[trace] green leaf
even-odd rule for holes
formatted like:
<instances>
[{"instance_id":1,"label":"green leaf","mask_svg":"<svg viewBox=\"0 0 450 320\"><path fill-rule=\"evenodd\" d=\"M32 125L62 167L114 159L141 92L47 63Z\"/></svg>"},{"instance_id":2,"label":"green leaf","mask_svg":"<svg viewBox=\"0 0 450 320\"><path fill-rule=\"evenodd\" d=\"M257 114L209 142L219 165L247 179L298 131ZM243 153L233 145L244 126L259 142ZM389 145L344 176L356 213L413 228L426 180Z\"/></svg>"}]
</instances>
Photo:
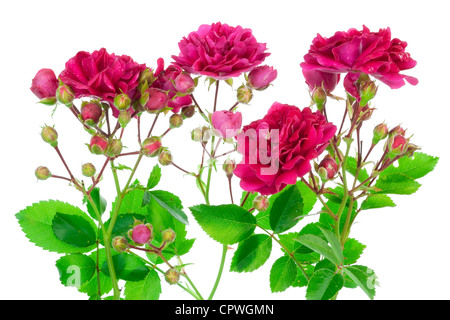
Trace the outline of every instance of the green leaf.
<instances>
[{"instance_id":1,"label":"green leaf","mask_svg":"<svg viewBox=\"0 0 450 320\"><path fill-rule=\"evenodd\" d=\"M83 254L70 254L62 257L56 261L56 266L59 272L60 278L61 283L65 286L73 286L79 288L93 277L96 269L96 265L94 261L89 257Z\"/></svg>"},{"instance_id":2,"label":"green leaf","mask_svg":"<svg viewBox=\"0 0 450 320\"><path fill-rule=\"evenodd\" d=\"M107 204L106 200L100 195L100 189L96 186L91 192L90 194L93 201L100 214L100 216L105 212ZM89 214L93 219L98 220L97 215L94 209L90 203L90 202L86 200L86 196L84 200L86 203L87 209Z\"/></svg>"},{"instance_id":3,"label":"green leaf","mask_svg":"<svg viewBox=\"0 0 450 320\"><path fill-rule=\"evenodd\" d=\"M100 299L101 295L108 293L112 290L112 283L110 277L101 272L95 272L91 279L80 286L79 291L85 293L90 297ZM98 260L98 265L101 266L106 260L105 249L101 249L92 252L88 257L94 261ZM100 296L99 293L99 282L100 284ZM113 255L117 254L114 250Z\"/></svg>"},{"instance_id":4,"label":"green leaf","mask_svg":"<svg viewBox=\"0 0 450 320\"><path fill-rule=\"evenodd\" d=\"M400 173L390 173L385 175L380 175L375 185L375 186L381 190L374 193L383 194L400 194L405 195L412 194L417 191L421 184L417 182L412 178L409 177L404 174Z\"/></svg>"},{"instance_id":5,"label":"green leaf","mask_svg":"<svg viewBox=\"0 0 450 320\"><path fill-rule=\"evenodd\" d=\"M213 239L223 244L233 244L244 240L254 233L256 226L256 220L254 216L246 210L236 205L232 204L228 205L210 206L204 204L191 207L190 209L196 220L205 232Z\"/></svg>"},{"instance_id":6,"label":"green leaf","mask_svg":"<svg viewBox=\"0 0 450 320\"><path fill-rule=\"evenodd\" d=\"M375 295L375 286L378 285L377 278L373 270L367 267L358 265L354 265L352 266L348 266L343 269L344 273L354 282L367 294L370 299L374 299Z\"/></svg>"},{"instance_id":7,"label":"green leaf","mask_svg":"<svg viewBox=\"0 0 450 320\"><path fill-rule=\"evenodd\" d=\"M253 202L257 195L259 194L256 192L250 192L250 193L242 207L246 210L250 210L253 206ZM239 203L242 203L248 192L243 190L241 198Z\"/></svg>"},{"instance_id":8,"label":"green leaf","mask_svg":"<svg viewBox=\"0 0 450 320\"><path fill-rule=\"evenodd\" d=\"M396 205L389 196L382 194L372 194L374 195L369 195L361 204L361 210L366 210L379 208L386 207L395 207Z\"/></svg>"},{"instance_id":9,"label":"green leaf","mask_svg":"<svg viewBox=\"0 0 450 320\"><path fill-rule=\"evenodd\" d=\"M313 276L310 279L306 292L306 300L328 300L335 296L343 286L344 282L344 277L340 274L336 274L332 271L326 268L322 268L314 272Z\"/></svg>"},{"instance_id":10,"label":"green leaf","mask_svg":"<svg viewBox=\"0 0 450 320\"><path fill-rule=\"evenodd\" d=\"M385 169L380 175L380 177L394 173L398 173L403 174L415 180L420 178L424 176L433 170L437 163L439 159L438 157L434 157L420 152L415 152L413 157L404 157L399 159L397 166L392 165Z\"/></svg>"},{"instance_id":11,"label":"green leaf","mask_svg":"<svg viewBox=\"0 0 450 320\"><path fill-rule=\"evenodd\" d=\"M366 247L365 245L352 238L350 238L345 242L343 252L345 265L348 265L356 263Z\"/></svg>"},{"instance_id":12,"label":"green leaf","mask_svg":"<svg viewBox=\"0 0 450 320\"><path fill-rule=\"evenodd\" d=\"M329 243L338 262L342 265L344 261L344 257L340 242L340 241L335 234L326 229L320 227L321 230L325 237Z\"/></svg>"},{"instance_id":13,"label":"green leaf","mask_svg":"<svg viewBox=\"0 0 450 320\"><path fill-rule=\"evenodd\" d=\"M89 222L89 221L82 217L74 215L70 215L64 214L57 212L52 222L52 228L55 235L58 239L72 246L85 248L95 244L96 240L96 233L94 229Z\"/></svg>"},{"instance_id":14,"label":"green leaf","mask_svg":"<svg viewBox=\"0 0 450 320\"><path fill-rule=\"evenodd\" d=\"M310 278L311 278L314 272L314 266L310 265L312 264L308 264L302 267L308 277L307 279L304 274L297 265L297 276L295 280L291 285L293 287L303 287L308 285L309 279Z\"/></svg>"},{"instance_id":15,"label":"green leaf","mask_svg":"<svg viewBox=\"0 0 450 320\"><path fill-rule=\"evenodd\" d=\"M309 248L323 256L337 265L341 264L340 263L339 259L334 252L334 250L329 246L327 242L320 237L315 235L310 234L306 234L299 237L295 240L299 242L303 245Z\"/></svg>"},{"instance_id":16,"label":"green leaf","mask_svg":"<svg viewBox=\"0 0 450 320\"><path fill-rule=\"evenodd\" d=\"M303 200L303 215L310 213L318 199L315 193L305 184L300 180L296 183L296 185L299 190Z\"/></svg>"},{"instance_id":17,"label":"green leaf","mask_svg":"<svg viewBox=\"0 0 450 320\"><path fill-rule=\"evenodd\" d=\"M96 244L93 244L87 247L80 247L74 246L62 241L55 236L52 227L52 222L57 212L61 214L77 216L88 221L93 230L95 225L88 215L78 208L63 202L50 200L48 201L43 201L34 204L17 213L16 216L23 231L29 240L36 245L48 251L60 253L66 253L87 252L93 249Z\"/></svg>"},{"instance_id":18,"label":"green leaf","mask_svg":"<svg viewBox=\"0 0 450 320\"><path fill-rule=\"evenodd\" d=\"M150 195L161 207L165 209L176 219L184 224L188 225L188 219L185 213L180 209L178 204L181 202L178 197L167 191L158 190L156 191L149 191Z\"/></svg>"},{"instance_id":19,"label":"green leaf","mask_svg":"<svg viewBox=\"0 0 450 320\"><path fill-rule=\"evenodd\" d=\"M270 256L272 248L272 239L270 236L263 234L258 234L250 237L240 243L232 259L231 264L230 271L239 272L250 272L255 270L262 266L267 260Z\"/></svg>"},{"instance_id":20,"label":"green leaf","mask_svg":"<svg viewBox=\"0 0 450 320\"><path fill-rule=\"evenodd\" d=\"M299 190L295 184L291 186L286 188L275 200L273 204L270 209L270 222L271 228L276 234L284 232L288 230L297 224L299 220L298 218L303 214L303 200Z\"/></svg>"},{"instance_id":21,"label":"green leaf","mask_svg":"<svg viewBox=\"0 0 450 320\"><path fill-rule=\"evenodd\" d=\"M297 277L297 267L295 263L291 257L283 256L276 260L272 266L270 273L270 287L272 292L280 292L284 291L288 288L293 284Z\"/></svg>"},{"instance_id":22,"label":"green leaf","mask_svg":"<svg viewBox=\"0 0 450 320\"><path fill-rule=\"evenodd\" d=\"M140 258L131 254L124 253L120 254L117 254L112 257L113 263L115 270L117 278L122 279L128 281L138 281L142 280L146 277L150 270ZM109 276L109 272L106 260L101 267L101 271L105 274Z\"/></svg>"},{"instance_id":23,"label":"green leaf","mask_svg":"<svg viewBox=\"0 0 450 320\"><path fill-rule=\"evenodd\" d=\"M149 178L147 184L147 189L151 189L157 186L161 178L161 168L157 165L155 165L152 170Z\"/></svg>"},{"instance_id":24,"label":"green leaf","mask_svg":"<svg viewBox=\"0 0 450 320\"><path fill-rule=\"evenodd\" d=\"M132 168L131 168L127 166L122 164L118 164L117 166L114 166L111 168L122 171L123 170L128 170L132 171Z\"/></svg>"},{"instance_id":25,"label":"green leaf","mask_svg":"<svg viewBox=\"0 0 450 320\"><path fill-rule=\"evenodd\" d=\"M162 291L161 286L161 280L158 275L156 270L152 269L143 280L139 281L127 281L125 285L125 289L124 294L126 300L158 300Z\"/></svg>"}]
</instances>

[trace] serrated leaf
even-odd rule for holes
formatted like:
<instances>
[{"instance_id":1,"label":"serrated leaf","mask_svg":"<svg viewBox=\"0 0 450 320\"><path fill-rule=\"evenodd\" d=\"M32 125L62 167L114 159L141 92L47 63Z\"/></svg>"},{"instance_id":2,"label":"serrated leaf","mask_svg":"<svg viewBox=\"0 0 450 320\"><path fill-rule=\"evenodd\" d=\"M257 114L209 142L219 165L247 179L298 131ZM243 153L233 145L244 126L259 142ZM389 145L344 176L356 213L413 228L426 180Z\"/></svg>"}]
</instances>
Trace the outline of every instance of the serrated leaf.
<instances>
[{"instance_id":1,"label":"serrated leaf","mask_svg":"<svg viewBox=\"0 0 450 320\"><path fill-rule=\"evenodd\" d=\"M91 192L90 194L93 201L100 214L100 216L105 212L107 205L107 204L106 200L102 197L100 193L100 189L96 186ZM98 221L98 219L94 209L91 204L87 199L83 199L86 203L87 209L90 216L94 219Z\"/></svg>"},{"instance_id":2,"label":"serrated leaf","mask_svg":"<svg viewBox=\"0 0 450 320\"><path fill-rule=\"evenodd\" d=\"M139 281L127 281L125 285L124 295L126 300L158 300L162 291L161 286L161 280L155 269L152 269L143 280Z\"/></svg>"},{"instance_id":3,"label":"serrated leaf","mask_svg":"<svg viewBox=\"0 0 450 320\"><path fill-rule=\"evenodd\" d=\"M374 195L369 195L361 204L361 210L366 210L379 208L386 207L395 207L396 205L390 197L384 194L372 194Z\"/></svg>"},{"instance_id":4,"label":"serrated leaf","mask_svg":"<svg viewBox=\"0 0 450 320\"><path fill-rule=\"evenodd\" d=\"M270 287L272 292L280 292L284 291L288 288L293 284L297 277L297 267L295 263L291 257L283 256L276 260L272 266L270 273Z\"/></svg>"},{"instance_id":5,"label":"serrated leaf","mask_svg":"<svg viewBox=\"0 0 450 320\"><path fill-rule=\"evenodd\" d=\"M149 178L147 184L147 189L151 189L157 186L161 178L161 168L157 165L155 165L152 170Z\"/></svg>"},{"instance_id":6,"label":"serrated leaf","mask_svg":"<svg viewBox=\"0 0 450 320\"><path fill-rule=\"evenodd\" d=\"M299 190L295 184L286 188L275 200L273 204L270 209L270 223L271 229L275 234L284 232L288 230L297 224L299 220L298 218L303 214L303 200Z\"/></svg>"},{"instance_id":7,"label":"serrated leaf","mask_svg":"<svg viewBox=\"0 0 450 320\"><path fill-rule=\"evenodd\" d=\"M374 272L369 268L364 266L356 265L348 266L343 269L344 273L355 283L367 294L370 299L374 299L375 295L375 286L378 285L376 280L377 278Z\"/></svg>"},{"instance_id":8,"label":"serrated leaf","mask_svg":"<svg viewBox=\"0 0 450 320\"><path fill-rule=\"evenodd\" d=\"M196 220L205 232L213 239L223 244L233 244L244 240L250 236L254 231L256 227L256 218L246 210L236 205L229 205L209 206L204 204L190 207L190 209Z\"/></svg>"},{"instance_id":9,"label":"serrated leaf","mask_svg":"<svg viewBox=\"0 0 450 320\"><path fill-rule=\"evenodd\" d=\"M101 272L95 272L91 279L80 286L79 291L85 293L90 297L96 299L100 299L101 295L109 293L112 289L112 282L110 277ZM92 252L89 256L94 262L98 260L98 264L101 268L101 266L106 260L105 249L101 249ZM99 293L99 282L100 284L100 296ZM114 250L113 255L117 254Z\"/></svg>"},{"instance_id":10,"label":"serrated leaf","mask_svg":"<svg viewBox=\"0 0 450 320\"><path fill-rule=\"evenodd\" d=\"M310 234L306 234L300 236L295 240L299 242L303 245L309 248L323 256L337 265L339 265L339 259L335 254L333 250L328 244L326 241L321 238L321 237Z\"/></svg>"},{"instance_id":11,"label":"serrated leaf","mask_svg":"<svg viewBox=\"0 0 450 320\"><path fill-rule=\"evenodd\" d=\"M326 268L322 268L314 272L313 276L310 279L306 292L306 300L328 300L334 297L339 291L343 286L344 282L343 276L340 274L336 274L332 271Z\"/></svg>"},{"instance_id":12,"label":"serrated leaf","mask_svg":"<svg viewBox=\"0 0 450 320\"><path fill-rule=\"evenodd\" d=\"M308 277L308 278L306 278L303 272L297 267L297 277L295 281L290 285L293 287L302 287L307 286L308 283L314 272L314 266L310 265L312 264L308 264L304 266L303 265L303 269Z\"/></svg>"},{"instance_id":13,"label":"serrated leaf","mask_svg":"<svg viewBox=\"0 0 450 320\"><path fill-rule=\"evenodd\" d=\"M250 272L255 270L262 266L266 262L270 255L272 248L272 239L270 236L263 234L258 234L250 237L240 243L232 259L231 264L230 271L239 272Z\"/></svg>"},{"instance_id":14,"label":"serrated leaf","mask_svg":"<svg viewBox=\"0 0 450 320\"><path fill-rule=\"evenodd\" d=\"M57 212L52 222L52 229L56 237L60 240L70 245L77 247L85 248L95 244L96 240L96 233L87 219L79 216L63 214L59 212Z\"/></svg>"},{"instance_id":15,"label":"serrated leaf","mask_svg":"<svg viewBox=\"0 0 450 320\"><path fill-rule=\"evenodd\" d=\"M91 279L95 273L96 267L95 261L90 258L90 257L83 254L70 254L60 258L56 262L56 266L59 272L60 278L61 283L65 286L73 286L79 288L85 283Z\"/></svg>"},{"instance_id":16,"label":"serrated leaf","mask_svg":"<svg viewBox=\"0 0 450 320\"><path fill-rule=\"evenodd\" d=\"M356 263L366 247L365 245L352 238L350 238L345 242L343 252L345 265L348 265Z\"/></svg>"},{"instance_id":17,"label":"serrated leaf","mask_svg":"<svg viewBox=\"0 0 450 320\"><path fill-rule=\"evenodd\" d=\"M142 280L146 277L150 270L140 258L134 255L125 253L113 255L112 259L117 278L122 279L128 281L138 281ZM109 276L109 271L106 260L101 267L101 271L105 274Z\"/></svg>"},{"instance_id":18,"label":"serrated leaf","mask_svg":"<svg viewBox=\"0 0 450 320\"><path fill-rule=\"evenodd\" d=\"M303 200L303 215L310 213L318 199L316 195L313 191L309 189L309 187L304 184L300 179L296 184L299 190Z\"/></svg>"},{"instance_id":19,"label":"serrated leaf","mask_svg":"<svg viewBox=\"0 0 450 320\"><path fill-rule=\"evenodd\" d=\"M178 197L167 191L158 190L156 191L149 191L150 196L163 208L167 210L173 217L184 224L188 225L188 219L186 215L180 208L178 204L181 202Z\"/></svg>"},{"instance_id":20,"label":"serrated leaf","mask_svg":"<svg viewBox=\"0 0 450 320\"><path fill-rule=\"evenodd\" d=\"M43 201L34 204L17 213L16 216L22 229L29 240L36 245L48 251L60 253L66 253L87 252L93 249L96 244L86 247L77 247L64 242L57 238L54 233L52 227L52 222L57 212L68 215L73 215L88 220L92 228L95 228L95 225L88 215L78 208L66 203L60 201L51 200L47 201Z\"/></svg>"},{"instance_id":21,"label":"serrated leaf","mask_svg":"<svg viewBox=\"0 0 450 320\"><path fill-rule=\"evenodd\" d=\"M413 179L401 173L391 173L384 175L380 175L376 182L375 187L379 188L381 191L375 192L382 194L398 194L405 195L412 194L417 191L421 184L417 182Z\"/></svg>"},{"instance_id":22,"label":"serrated leaf","mask_svg":"<svg viewBox=\"0 0 450 320\"><path fill-rule=\"evenodd\" d=\"M329 230L319 227L322 232L330 245L336 258L337 258L338 263L342 265L344 261L344 257L341 245L339 240L336 235L329 231Z\"/></svg>"},{"instance_id":23,"label":"serrated leaf","mask_svg":"<svg viewBox=\"0 0 450 320\"><path fill-rule=\"evenodd\" d=\"M424 176L430 172L434 169L439 159L438 157L434 157L420 152L415 152L413 157L404 157L399 159L397 166L392 165L385 169L380 175L381 176L388 175L392 173L400 173L405 175L415 180L420 178Z\"/></svg>"}]
</instances>

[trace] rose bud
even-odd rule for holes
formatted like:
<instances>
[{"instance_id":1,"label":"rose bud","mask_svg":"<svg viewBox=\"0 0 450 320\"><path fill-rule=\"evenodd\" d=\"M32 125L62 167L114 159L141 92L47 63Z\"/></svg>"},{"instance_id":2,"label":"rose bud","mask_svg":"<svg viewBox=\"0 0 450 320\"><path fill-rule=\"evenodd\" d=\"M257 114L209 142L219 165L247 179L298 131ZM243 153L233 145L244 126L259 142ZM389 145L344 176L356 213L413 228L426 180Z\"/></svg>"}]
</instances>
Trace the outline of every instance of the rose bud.
<instances>
[{"instance_id":1,"label":"rose bud","mask_svg":"<svg viewBox=\"0 0 450 320\"><path fill-rule=\"evenodd\" d=\"M179 271L175 268L171 268L164 274L166 282L172 285L178 283L180 278L180 271Z\"/></svg>"},{"instance_id":2,"label":"rose bud","mask_svg":"<svg viewBox=\"0 0 450 320\"><path fill-rule=\"evenodd\" d=\"M147 223L148 224L138 224L131 229L128 234L131 239L136 243L141 245L151 241L153 232L153 228L151 224Z\"/></svg>"},{"instance_id":3,"label":"rose bud","mask_svg":"<svg viewBox=\"0 0 450 320\"><path fill-rule=\"evenodd\" d=\"M81 114L80 114L82 121L86 124L90 126L94 126L95 125L99 122L100 118L102 115L102 108L99 104L92 102L85 104L81 107Z\"/></svg>"},{"instance_id":4,"label":"rose bud","mask_svg":"<svg viewBox=\"0 0 450 320\"><path fill-rule=\"evenodd\" d=\"M264 66L259 66L253 69L248 75L248 82L252 88L253 88L257 90L263 90L267 88L276 78L277 76L277 70L273 69L273 67L270 67L266 65L262 65Z\"/></svg>"},{"instance_id":5,"label":"rose bud","mask_svg":"<svg viewBox=\"0 0 450 320\"><path fill-rule=\"evenodd\" d=\"M89 145L89 149L91 152L91 153L99 155L99 154L103 154L105 153L108 146L108 142L107 138L101 135L97 135L92 137Z\"/></svg>"},{"instance_id":6,"label":"rose bud","mask_svg":"<svg viewBox=\"0 0 450 320\"><path fill-rule=\"evenodd\" d=\"M160 153L162 149L162 145L161 140L158 136L153 136L146 139L142 142L142 146L141 153L148 157L154 157L156 156Z\"/></svg>"},{"instance_id":7,"label":"rose bud","mask_svg":"<svg viewBox=\"0 0 450 320\"><path fill-rule=\"evenodd\" d=\"M397 126L395 127L389 131L389 137L393 136L398 134L404 136L406 132L407 131L400 126Z\"/></svg>"},{"instance_id":8,"label":"rose bud","mask_svg":"<svg viewBox=\"0 0 450 320\"><path fill-rule=\"evenodd\" d=\"M87 177L91 177L95 175L96 171L96 170L95 166L91 163L86 163L82 165L82 174Z\"/></svg>"},{"instance_id":9,"label":"rose bud","mask_svg":"<svg viewBox=\"0 0 450 320\"><path fill-rule=\"evenodd\" d=\"M121 140L119 139L113 139L108 142L108 145L106 149L106 154L110 157L114 157L120 154L122 151L123 146Z\"/></svg>"},{"instance_id":10,"label":"rose bud","mask_svg":"<svg viewBox=\"0 0 450 320\"><path fill-rule=\"evenodd\" d=\"M398 134L394 136L391 136L387 142L387 146L388 156L391 160L392 159L403 154L406 150L408 144L408 140L402 135Z\"/></svg>"},{"instance_id":11,"label":"rose bud","mask_svg":"<svg viewBox=\"0 0 450 320\"><path fill-rule=\"evenodd\" d=\"M122 253L128 250L128 242L126 238L122 236L116 236L112 241L112 246L117 252Z\"/></svg>"},{"instance_id":12,"label":"rose bud","mask_svg":"<svg viewBox=\"0 0 450 320\"><path fill-rule=\"evenodd\" d=\"M242 125L242 114L239 112L234 113L229 111L217 111L212 114L211 119L211 123L214 128L222 138L226 139L234 137L240 129Z\"/></svg>"},{"instance_id":13,"label":"rose bud","mask_svg":"<svg viewBox=\"0 0 450 320\"><path fill-rule=\"evenodd\" d=\"M193 141L206 143L211 137L211 131L208 127L204 126L205 127L199 127L195 129L191 132L191 137Z\"/></svg>"},{"instance_id":14,"label":"rose bud","mask_svg":"<svg viewBox=\"0 0 450 320\"><path fill-rule=\"evenodd\" d=\"M42 130L41 132L41 136L44 141L48 143L53 147L56 147L58 143L57 141L58 137L58 133L57 132L54 128L49 126L45 126Z\"/></svg>"},{"instance_id":15,"label":"rose bud","mask_svg":"<svg viewBox=\"0 0 450 320\"><path fill-rule=\"evenodd\" d=\"M195 113L195 105L191 105L189 106L183 107L181 110L181 114L183 117L183 119L191 118Z\"/></svg>"},{"instance_id":16,"label":"rose bud","mask_svg":"<svg viewBox=\"0 0 450 320\"><path fill-rule=\"evenodd\" d=\"M239 103L248 104L251 100L253 96L252 90L246 86L245 85L241 85L237 90L237 99Z\"/></svg>"},{"instance_id":17,"label":"rose bud","mask_svg":"<svg viewBox=\"0 0 450 320\"><path fill-rule=\"evenodd\" d=\"M167 243L171 243L174 242L175 238L176 238L176 234L173 230L169 228L161 232L162 236L162 240Z\"/></svg>"},{"instance_id":18,"label":"rose bud","mask_svg":"<svg viewBox=\"0 0 450 320\"><path fill-rule=\"evenodd\" d=\"M321 87L316 87L312 90L311 94L311 98L314 103L317 106L318 110L322 111L325 104L327 100L327 94L325 90Z\"/></svg>"},{"instance_id":19,"label":"rose bud","mask_svg":"<svg viewBox=\"0 0 450 320\"><path fill-rule=\"evenodd\" d=\"M231 177L233 174L233 172L236 167L236 163L235 161L231 159L226 159L228 160L225 160L223 165L223 169L225 172L227 176L227 177Z\"/></svg>"},{"instance_id":20,"label":"rose bud","mask_svg":"<svg viewBox=\"0 0 450 320\"><path fill-rule=\"evenodd\" d=\"M373 135L372 144L375 145L380 141L386 138L388 134L389 131L386 124L382 123L375 127L373 131Z\"/></svg>"},{"instance_id":21,"label":"rose bud","mask_svg":"<svg viewBox=\"0 0 450 320\"><path fill-rule=\"evenodd\" d=\"M405 156L412 157L415 151L419 150L421 148L416 145L411 143L408 143L406 149L405 153L404 154Z\"/></svg>"},{"instance_id":22,"label":"rose bud","mask_svg":"<svg viewBox=\"0 0 450 320\"><path fill-rule=\"evenodd\" d=\"M161 90L159 89L154 88L150 88L145 92L148 93L148 100L146 104L145 105L145 109L150 112L155 111L162 109L166 107L169 100L169 99L168 95Z\"/></svg>"},{"instance_id":23,"label":"rose bud","mask_svg":"<svg viewBox=\"0 0 450 320\"><path fill-rule=\"evenodd\" d=\"M378 87L376 86L374 81L363 81L360 85L360 99L361 97L359 104L361 106L366 106L369 101L375 97L376 93L377 93Z\"/></svg>"},{"instance_id":24,"label":"rose bud","mask_svg":"<svg viewBox=\"0 0 450 320\"><path fill-rule=\"evenodd\" d=\"M256 196L253 202L253 206L256 210L261 211L266 211L269 206L270 203L268 197L266 196L259 195L257 196Z\"/></svg>"},{"instance_id":25,"label":"rose bud","mask_svg":"<svg viewBox=\"0 0 450 320\"><path fill-rule=\"evenodd\" d=\"M163 148L159 154L158 156L158 160L161 165L166 166L171 164L172 162L172 157L171 153L167 148Z\"/></svg>"},{"instance_id":26,"label":"rose bud","mask_svg":"<svg viewBox=\"0 0 450 320\"><path fill-rule=\"evenodd\" d=\"M118 121L121 127L124 128L128 125L127 124L131 121L131 116L129 112L125 110L121 111L118 117Z\"/></svg>"},{"instance_id":27,"label":"rose bud","mask_svg":"<svg viewBox=\"0 0 450 320\"><path fill-rule=\"evenodd\" d=\"M39 99L44 99L48 98L55 97L58 86L58 81L52 69L40 69L32 80L32 85L30 89Z\"/></svg>"},{"instance_id":28,"label":"rose bud","mask_svg":"<svg viewBox=\"0 0 450 320\"><path fill-rule=\"evenodd\" d=\"M338 170L338 166L335 160L328 154L324 158L319 164L318 169L317 171L320 177L324 182L334 178Z\"/></svg>"},{"instance_id":29,"label":"rose bud","mask_svg":"<svg viewBox=\"0 0 450 320\"><path fill-rule=\"evenodd\" d=\"M35 176L40 180L45 180L51 177L52 175L48 168L43 166L39 166L35 171Z\"/></svg>"},{"instance_id":30,"label":"rose bud","mask_svg":"<svg viewBox=\"0 0 450 320\"><path fill-rule=\"evenodd\" d=\"M195 83L194 81L189 74L181 73L175 78L174 83L175 87L177 91L183 93L190 94L194 91L195 87Z\"/></svg>"},{"instance_id":31,"label":"rose bud","mask_svg":"<svg viewBox=\"0 0 450 320\"><path fill-rule=\"evenodd\" d=\"M173 114L169 119L170 127L173 128L180 128L183 123L183 116L179 114Z\"/></svg>"},{"instance_id":32,"label":"rose bud","mask_svg":"<svg viewBox=\"0 0 450 320\"><path fill-rule=\"evenodd\" d=\"M131 100L128 95L123 93L118 95L114 98L114 103L115 107L119 110L126 110L130 107L131 101Z\"/></svg>"},{"instance_id":33,"label":"rose bud","mask_svg":"<svg viewBox=\"0 0 450 320\"><path fill-rule=\"evenodd\" d=\"M58 87L58 88L56 92L56 97L58 101L59 102L67 106L68 107L72 107L73 100L75 99L75 94L73 90L68 86L67 86L63 84Z\"/></svg>"},{"instance_id":34,"label":"rose bud","mask_svg":"<svg viewBox=\"0 0 450 320\"><path fill-rule=\"evenodd\" d=\"M141 91L143 85L144 85L146 81L149 86L154 80L153 70L147 68L142 71L141 72L139 76L139 81L138 90Z\"/></svg>"}]
</instances>

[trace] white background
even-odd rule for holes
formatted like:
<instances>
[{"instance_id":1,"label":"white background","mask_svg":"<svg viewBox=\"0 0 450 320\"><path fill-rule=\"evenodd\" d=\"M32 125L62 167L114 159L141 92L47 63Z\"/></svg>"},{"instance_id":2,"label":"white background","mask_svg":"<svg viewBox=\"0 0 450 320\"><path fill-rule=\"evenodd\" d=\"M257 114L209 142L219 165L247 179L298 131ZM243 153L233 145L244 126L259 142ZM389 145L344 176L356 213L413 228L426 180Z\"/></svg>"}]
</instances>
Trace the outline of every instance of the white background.
<instances>
[{"instance_id":1,"label":"white background","mask_svg":"<svg viewBox=\"0 0 450 320\"><path fill-rule=\"evenodd\" d=\"M79 51L93 51L104 47L111 53L130 55L136 61L154 68L158 57L163 57L169 63L171 54L178 54L177 41L203 23L221 22L251 28L258 41L267 43L271 55L265 62L278 70L278 77L272 88L258 93L250 105L241 108L245 123L261 118L274 101L306 107L310 102L299 65L317 33L327 37L337 31L365 25L373 31L390 26L393 36L408 42L407 50L418 63L415 68L404 73L419 78L419 85L392 90L381 83L375 102L376 111L363 134L368 144L373 126L385 120L390 127L401 123L424 152L441 158L434 172L419 181L424 185L412 196L392 196L398 207L365 212L359 215L350 235L367 246L359 262L374 269L379 278L380 286L377 290L377 299L449 299L449 217L447 184L449 176L448 127L449 24L447 1L307 1L210 1L74 1L25 1L3 2L0 6L0 100L2 104L1 136L0 225L1 248L0 269L0 299L86 299L85 295L60 284L55 264L59 255L44 251L27 241L13 214L40 200L57 199L82 207L80 194L61 180L36 181L33 170L40 165L47 165L53 173L63 175L65 171L54 151L39 138L40 126L54 124L60 135L60 147L74 173L81 179L80 165L90 160L99 168L104 160L90 154L84 144L88 142L88 136L75 120L69 111L61 106L51 118L52 108L39 104L29 88L36 72L42 68L52 68L57 75L63 70L65 62ZM232 254L228 254L227 265L215 299L304 299L305 289L291 288L284 292L271 294L268 281L270 266L281 254L279 246L274 243L271 258L261 269L247 275L228 272ZM186 270L204 296L208 295L214 281L220 258L221 246L206 236L186 209L191 221L187 237L198 238L191 253L184 257L184 262L195 263ZM201 148L189 140L188 131L201 123L197 116L188 122L177 132L171 132L164 143L171 148L176 164L195 171ZM172 168L163 168L163 178L160 186L180 196L185 207L201 203L202 199L191 178ZM224 175L219 171L214 177L212 204L228 203L229 199ZM164 285L161 299L191 299L181 289ZM219 109L228 109L234 102L234 94L224 85L219 95ZM201 82L196 95L204 109L212 108L213 91L208 93ZM344 289L339 295L339 299L368 299L360 289ZM100 186L109 203L115 194L110 173ZM124 140L130 151L137 151L135 126L125 132ZM146 158L136 175L145 182L155 160ZM343 105L330 103L329 112L337 124L340 119ZM167 128L167 118L158 125L156 132L161 133ZM148 130L152 116L145 116L143 120L144 131ZM235 199L240 197L238 181L234 179ZM297 227L316 220L318 216L306 218ZM121 162L130 165L131 159Z\"/></svg>"}]
</instances>

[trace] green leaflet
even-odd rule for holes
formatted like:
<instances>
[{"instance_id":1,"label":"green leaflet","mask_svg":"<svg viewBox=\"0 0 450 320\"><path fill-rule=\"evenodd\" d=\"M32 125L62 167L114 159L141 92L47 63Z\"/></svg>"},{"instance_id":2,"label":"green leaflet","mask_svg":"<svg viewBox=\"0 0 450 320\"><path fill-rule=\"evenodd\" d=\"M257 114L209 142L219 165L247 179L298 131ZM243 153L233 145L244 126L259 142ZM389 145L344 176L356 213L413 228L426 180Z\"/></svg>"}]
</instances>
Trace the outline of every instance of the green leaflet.
<instances>
[{"instance_id":1,"label":"green leaflet","mask_svg":"<svg viewBox=\"0 0 450 320\"><path fill-rule=\"evenodd\" d=\"M344 283L344 277L340 274L336 274L332 271L326 268L322 268L314 272L313 276L310 279L306 292L306 300L328 300L332 298L342 288Z\"/></svg>"},{"instance_id":2,"label":"green leaflet","mask_svg":"<svg viewBox=\"0 0 450 320\"><path fill-rule=\"evenodd\" d=\"M65 255L56 261L56 266L59 272L60 278L61 283L65 286L73 286L79 288L85 283L91 279L95 272L96 266L95 261L90 258L90 257L83 254L76 253L74 254Z\"/></svg>"},{"instance_id":3,"label":"green leaflet","mask_svg":"<svg viewBox=\"0 0 450 320\"><path fill-rule=\"evenodd\" d=\"M236 251L233 256L231 263L230 271L241 272L250 272L255 270L262 266L267 260L270 256L272 248L272 238L268 235L262 234L258 234L250 237L240 243Z\"/></svg>"},{"instance_id":4,"label":"green leaflet","mask_svg":"<svg viewBox=\"0 0 450 320\"><path fill-rule=\"evenodd\" d=\"M126 300L158 300L162 291L161 286L161 280L156 270L152 269L143 280L137 281L127 281L125 285L124 295Z\"/></svg>"},{"instance_id":5,"label":"green leaflet","mask_svg":"<svg viewBox=\"0 0 450 320\"><path fill-rule=\"evenodd\" d=\"M90 246L96 243L96 234L95 230L92 226L88 220L80 216L64 214L57 211L52 221L52 229L56 237L60 240L66 243L76 247L85 248Z\"/></svg>"},{"instance_id":6,"label":"green leaflet","mask_svg":"<svg viewBox=\"0 0 450 320\"><path fill-rule=\"evenodd\" d=\"M378 285L377 278L374 272L369 268L364 266L356 265L351 265L353 266L348 266L343 269L344 273L366 293L370 299L374 299L375 295L375 286Z\"/></svg>"},{"instance_id":7,"label":"green leaflet","mask_svg":"<svg viewBox=\"0 0 450 320\"><path fill-rule=\"evenodd\" d=\"M282 256L273 263L270 273L270 287L272 292L280 292L284 291L288 288L293 284L297 277L297 267L294 261L291 257Z\"/></svg>"},{"instance_id":8,"label":"green leaflet","mask_svg":"<svg viewBox=\"0 0 450 320\"><path fill-rule=\"evenodd\" d=\"M299 190L295 184L286 188L275 200L273 204L270 209L270 216L269 220L271 228L276 234L284 232L288 230L297 224L301 215L303 215L303 199L301 195Z\"/></svg>"},{"instance_id":9,"label":"green leaflet","mask_svg":"<svg viewBox=\"0 0 450 320\"><path fill-rule=\"evenodd\" d=\"M150 270L140 258L135 255L130 254L126 253L117 254L112 257L113 263L117 278L122 279L128 281L138 281L142 280L146 277ZM106 260L101 267L101 270L104 274L109 276L109 272Z\"/></svg>"}]
</instances>

